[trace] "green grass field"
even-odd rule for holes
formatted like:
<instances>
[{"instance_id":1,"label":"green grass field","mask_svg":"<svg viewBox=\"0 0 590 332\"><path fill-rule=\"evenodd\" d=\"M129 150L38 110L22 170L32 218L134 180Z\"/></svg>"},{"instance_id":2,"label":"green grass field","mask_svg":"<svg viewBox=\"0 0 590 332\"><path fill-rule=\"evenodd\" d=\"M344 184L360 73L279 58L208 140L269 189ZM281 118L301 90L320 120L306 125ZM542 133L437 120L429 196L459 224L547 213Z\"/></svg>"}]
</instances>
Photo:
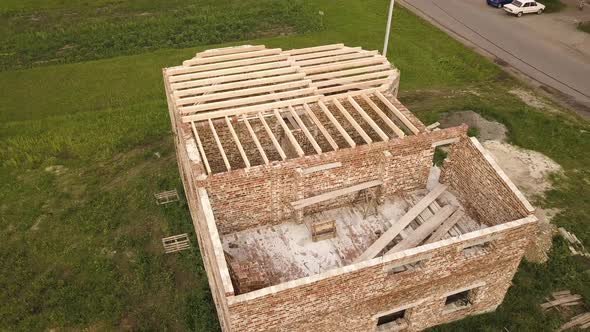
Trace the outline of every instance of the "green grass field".
<instances>
[{"instance_id":1,"label":"green grass field","mask_svg":"<svg viewBox=\"0 0 590 332\"><path fill-rule=\"evenodd\" d=\"M219 328L186 203L156 206L152 193L180 187L161 77L161 67L175 65L206 48L239 43L259 43L284 49L339 42L371 49L381 48L387 0L298 1L287 5L268 0L237 2L223 1L171 2L106 0L92 2L77 0L24 1L6 0L0 11L0 64L0 189L0 302L0 330L45 330L55 328L105 330L176 330L215 331ZM525 104L506 91L522 85L494 65L404 9L396 8L389 58L402 72L400 99L426 123L434 122L444 112L474 110L509 127L511 143L544 153L562 165L565 173L555 179L554 188L534 203L563 210L553 220L572 231L590 248L590 124L568 113L545 114ZM523 262L505 301L497 311L433 329L437 331L500 331L505 327L512 331L553 331L562 321L556 313L543 314L537 307L551 291L564 287L590 298L590 263L570 257L566 245L557 238L549 263L542 265ZM194 249L173 255L163 255L160 240L163 236L189 232ZM166 32L181 22L186 25L187 37L172 40ZM52 61L67 38L76 38L77 47ZM234 16L236 25L256 21L253 28L235 30L225 19ZM113 47L104 41L113 32L128 39ZM47 18L47 25L27 21L26 16ZM200 26L199 17L211 18L211 25ZM326 13L322 21L315 15L319 9ZM210 15L197 10L202 3ZM176 16L174 10L191 7ZM45 38L36 36L47 29Z\"/></svg>"}]
</instances>

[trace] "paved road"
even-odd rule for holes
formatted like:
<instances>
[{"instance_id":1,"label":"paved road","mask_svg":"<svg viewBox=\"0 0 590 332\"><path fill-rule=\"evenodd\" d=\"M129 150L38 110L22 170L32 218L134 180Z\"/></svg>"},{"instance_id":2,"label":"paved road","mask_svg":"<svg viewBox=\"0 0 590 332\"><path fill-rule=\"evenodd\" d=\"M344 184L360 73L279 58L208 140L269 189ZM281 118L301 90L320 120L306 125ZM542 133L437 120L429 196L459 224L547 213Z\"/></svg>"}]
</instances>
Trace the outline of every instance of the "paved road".
<instances>
[{"instance_id":1,"label":"paved road","mask_svg":"<svg viewBox=\"0 0 590 332\"><path fill-rule=\"evenodd\" d=\"M590 117L590 34L577 31L573 22L568 22L568 17L561 14L526 15L520 18L507 15L502 9L497 9L487 6L484 0L398 0L402 5L446 30L463 42L471 46L475 46L502 60L518 71L541 85L549 86L568 96L570 100L586 106L577 107L577 111L585 117Z\"/></svg>"}]
</instances>

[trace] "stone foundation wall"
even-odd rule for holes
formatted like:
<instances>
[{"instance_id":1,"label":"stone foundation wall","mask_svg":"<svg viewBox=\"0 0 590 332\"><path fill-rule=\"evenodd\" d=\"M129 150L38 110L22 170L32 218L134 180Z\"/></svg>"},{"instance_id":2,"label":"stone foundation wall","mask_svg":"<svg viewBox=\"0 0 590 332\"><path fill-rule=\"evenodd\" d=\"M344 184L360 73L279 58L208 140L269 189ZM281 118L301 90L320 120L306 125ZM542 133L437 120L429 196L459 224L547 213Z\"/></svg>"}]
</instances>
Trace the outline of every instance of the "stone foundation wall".
<instances>
[{"instance_id":1,"label":"stone foundation wall","mask_svg":"<svg viewBox=\"0 0 590 332\"><path fill-rule=\"evenodd\" d=\"M359 264L366 266L355 268L350 266L328 272L324 275L295 281L281 289L281 285L273 287L272 292L265 293L265 289L228 299L231 325L231 331L375 331L379 314L405 307L409 327L407 331L417 331L439 324L462 318L466 315L476 314L493 310L502 302L530 238L530 234L536 225L534 216L525 219L497 226L462 236L461 240L453 238ZM445 305L446 296L472 288L471 304L458 310L449 310ZM422 267L415 270L392 274L391 267L417 260L422 260ZM488 247L475 254L468 255L462 249L487 240Z\"/></svg>"}]
</instances>

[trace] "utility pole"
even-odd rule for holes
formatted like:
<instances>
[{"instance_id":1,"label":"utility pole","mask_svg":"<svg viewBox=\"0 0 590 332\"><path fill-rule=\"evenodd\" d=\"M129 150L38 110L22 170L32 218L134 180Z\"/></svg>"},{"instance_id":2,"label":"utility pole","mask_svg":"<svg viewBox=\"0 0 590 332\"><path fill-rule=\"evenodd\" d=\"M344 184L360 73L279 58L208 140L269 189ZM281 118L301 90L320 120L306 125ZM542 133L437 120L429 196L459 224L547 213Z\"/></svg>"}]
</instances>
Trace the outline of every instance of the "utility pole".
<instances>
[{"instance_id":1,"label":"utility pole","mask_svg":"<svg viewBox=\"0 0 590 332\"><path fill-rule=\"evenodd\" d=\"M385 37L382 55L386 57L388 45L389 38L391 26L392 16L394 5L395 0L391 0L389 10L388 19L387 24Z\"/></svg>"}]
</instances>

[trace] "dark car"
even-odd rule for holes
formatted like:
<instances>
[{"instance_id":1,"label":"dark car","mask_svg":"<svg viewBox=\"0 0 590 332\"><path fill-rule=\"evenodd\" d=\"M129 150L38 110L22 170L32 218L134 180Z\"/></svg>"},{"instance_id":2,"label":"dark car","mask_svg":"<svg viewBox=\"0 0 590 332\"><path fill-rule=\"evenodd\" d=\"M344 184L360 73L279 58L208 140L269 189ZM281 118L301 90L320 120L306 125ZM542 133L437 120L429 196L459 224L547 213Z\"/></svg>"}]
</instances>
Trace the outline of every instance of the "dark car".
<instances>
[{"instance_id":1,"label":"dark car","mask_svg":"<svg viewBox=\"0 0 590 332\"><path fill-rule=\"evenodd\" d=\"M490 5L499 8L503 7L506 4L508 4L512 2L514 0L486 0L488 5Z\"/></svg>"}]
</instances>

